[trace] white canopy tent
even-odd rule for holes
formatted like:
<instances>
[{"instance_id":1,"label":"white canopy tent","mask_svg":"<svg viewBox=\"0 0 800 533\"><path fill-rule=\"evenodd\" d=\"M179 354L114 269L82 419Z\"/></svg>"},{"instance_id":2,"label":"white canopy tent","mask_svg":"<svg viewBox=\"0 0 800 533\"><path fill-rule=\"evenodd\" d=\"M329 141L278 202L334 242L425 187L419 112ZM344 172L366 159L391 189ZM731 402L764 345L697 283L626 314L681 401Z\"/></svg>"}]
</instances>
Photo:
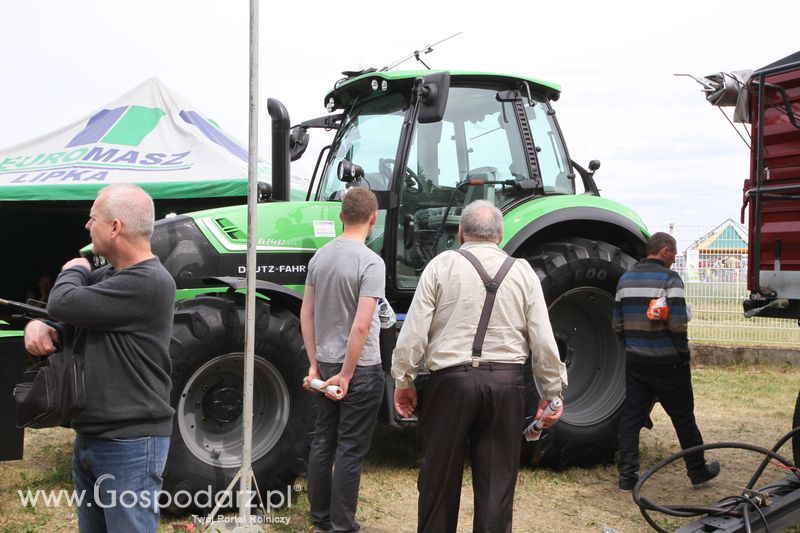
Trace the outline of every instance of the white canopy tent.
<instances>
[{"instance_id":1,"label":"white canopy tent","mask_svg":"<svg viewBox=\"0 0 800 533\"><path fill-rule=\"evenodd\" d=\"M93 200L100 188L112 183L137 183L157 199L226 197L247 195L248 150L225 132L220 127L156 78L151 78L124 95L66 126L46 135L0 151L0 201L40 201ZM258 167L259 181L269 181L269 166L260 162Z\"/></svg>"}]
</instances>

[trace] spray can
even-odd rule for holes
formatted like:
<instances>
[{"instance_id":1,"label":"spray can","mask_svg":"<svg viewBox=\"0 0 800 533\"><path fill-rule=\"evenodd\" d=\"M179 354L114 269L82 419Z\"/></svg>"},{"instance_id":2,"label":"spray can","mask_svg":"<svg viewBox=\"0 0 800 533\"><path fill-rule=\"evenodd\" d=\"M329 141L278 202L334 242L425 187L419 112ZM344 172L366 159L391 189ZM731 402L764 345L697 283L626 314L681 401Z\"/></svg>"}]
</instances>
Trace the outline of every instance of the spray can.
<instances>
[{"instance_id":1,"label":"spray can","mask_svg":"<svg viewBox=\"0 0 800 533\"><path fill-rule=\"evenodd\" d=\"M647 318L654 321L666 321L668 318L669 310L666 296L663 296L656 299L651 299L646 313Z\"/></svg>"},{"instance_id":2,"label":"spray can","mask_svg":"<svg viewBox=\"0 0 800 533\"><path fill-rule=\"evenodd\" d=\"M338 398L340 398L344 395L342 389L338 386L334 385L330 385L323 389L324 381L317 379L312 379L309 383L310 387L324 394L326 391Z\"/></svg>"},{"instance_id":3,"label":"spray can","mask_svg":"<svg viewBox=\"0 0 800 533\"><path fill-rule=\"evenodd\" d=\"M543 422L541 418L536 420L535 420L523 431L526 441L530 442L538 440L541 437ZM550 416L561 408L563 404L562 399L556 396L543 411L542 418Z\"/></svg>"}]
</instances>

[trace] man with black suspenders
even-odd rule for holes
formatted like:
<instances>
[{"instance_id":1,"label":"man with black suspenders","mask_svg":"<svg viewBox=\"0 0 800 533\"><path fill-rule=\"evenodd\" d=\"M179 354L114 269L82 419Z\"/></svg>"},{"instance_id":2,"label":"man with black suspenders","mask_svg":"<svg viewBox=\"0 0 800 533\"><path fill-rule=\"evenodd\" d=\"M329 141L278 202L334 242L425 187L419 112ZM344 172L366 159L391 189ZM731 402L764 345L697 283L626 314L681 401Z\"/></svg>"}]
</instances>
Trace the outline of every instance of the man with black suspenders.
<instances>
[{"instance_id":1,"label":"man with black suspenders","mask_svg":"<svg viewBox=\"0 0 800 533\"><path fill-rule=\"evenodd\" d=\"M524 392L523 364L530 354L541 397L537 411L537 419L551 400L560 395L567 384L566 370L558 353L539 279L528 262L511 258L497 246L503 235L502 214L490 201L478 200L468 205L462 212L459 230L460 250L441 253L424 269L393 353L392 375L395 379L395 408L405 418L417 411L417 394L413 383L421 359L431 372L419 401L419 434L424 453L419 479L418 532L449 532L456 531L465 453L469 451L473 474L474 506L473 532L511 531L514 493L524 421ZM550 427L561 417L562 409L544 419L545 427Z\"/></svg>"}]
</instances>

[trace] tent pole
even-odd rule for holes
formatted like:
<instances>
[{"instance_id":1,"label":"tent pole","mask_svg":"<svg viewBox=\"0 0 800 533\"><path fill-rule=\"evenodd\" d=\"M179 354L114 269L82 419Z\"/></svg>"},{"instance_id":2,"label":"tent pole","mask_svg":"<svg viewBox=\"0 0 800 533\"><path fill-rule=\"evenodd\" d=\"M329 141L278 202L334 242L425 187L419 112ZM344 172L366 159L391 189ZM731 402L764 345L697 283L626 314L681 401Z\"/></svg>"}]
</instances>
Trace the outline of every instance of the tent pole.
<instances>
[{"instance_id":1,"label":"tent pole","mask_svg":"<svg viewBox=\"0 0 800 533\"><path fill-rule=\"evenodd\" d=\"M245 530L251 529L250 517L252 501L252 439L255 319L255 298L257 241L258 127L258 0L250 0L250 35L249 54L250 58L249 81L249 139L248 162L248 197L247 208L248 214L246 272L246 315L242 428L243 433L242 462L240 473L239 514L238 526Z\"/></svg>"}]
</instances>

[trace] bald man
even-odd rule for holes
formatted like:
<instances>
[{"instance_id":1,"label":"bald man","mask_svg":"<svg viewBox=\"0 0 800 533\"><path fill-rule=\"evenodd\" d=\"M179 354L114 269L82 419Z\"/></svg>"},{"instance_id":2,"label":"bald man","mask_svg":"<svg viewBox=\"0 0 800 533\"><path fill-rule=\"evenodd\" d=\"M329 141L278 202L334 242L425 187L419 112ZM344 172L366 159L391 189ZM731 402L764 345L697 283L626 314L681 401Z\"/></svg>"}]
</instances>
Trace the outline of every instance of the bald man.
<instances>
[{"instance_id":1,"label":"bald man","mask_svg":"<svg viewBox=\"0 0 800 533\"><path fill-rule=\"evenodd\" d=\"M25 348L36 357L54 353L56 343L84 360L86 405L70 423L76 432L73 452L73 479L76 491L85 495L78 509L78 524L81 532L110 531L156 531L158 522L157 494L161 488L174 412L170 405L171 367L168 349L171 333L175 285L172 278L151 251L150 244L154 221L154 202L141 188L120 183L102 189L92 206L86 227L91 237L94 253L105 257L109 264L94 271L86 258L76 258L65 263L50 293L47 310L56 322L31 321L25 329Z\"/></svg>"}]
</instances>

